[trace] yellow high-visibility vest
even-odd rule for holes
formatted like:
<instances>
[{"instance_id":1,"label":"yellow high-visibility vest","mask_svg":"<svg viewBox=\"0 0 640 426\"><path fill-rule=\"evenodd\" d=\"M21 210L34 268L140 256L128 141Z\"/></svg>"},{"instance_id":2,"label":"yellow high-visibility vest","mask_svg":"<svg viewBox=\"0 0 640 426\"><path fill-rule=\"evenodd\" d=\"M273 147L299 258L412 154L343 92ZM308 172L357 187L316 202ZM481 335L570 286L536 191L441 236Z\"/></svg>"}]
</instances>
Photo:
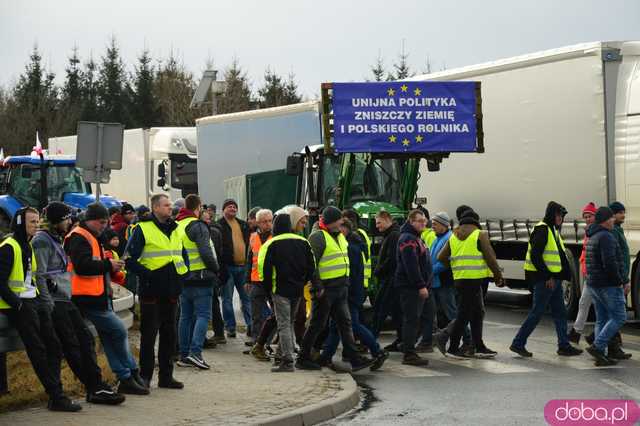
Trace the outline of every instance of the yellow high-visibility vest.
<instances>
[{"instance_id":1,"label":"yellow high-visibility vest","mask_svg":"<svg viewBox=\"0 0 640 426\"><path fill-rule=\"evenodd\" d=\"M186 229L189 224L197 220L195 217L188 217L177 221L178 227L180 230L182 237L182 242L187 254L189 262L189 266L188 267L189 271L196 271L206 269L206 266L201 257L196 243L191 240L186 233ZM210 238L209 243L213 249L213 244Z\"/></svg>"},{"instance_id":2,"label":"yellow high-visibility vest","mask_svg":"<svg viewBox=\"0 0 640 426\"><path fill-rule=\"evenodd\" d=\"M304 241L309 244L307 240L303 237L299 235L292 233L284 233L273 237L264 243L261 247L258 254L258 277L260 281L264 281L264 264L268 251L270 247L275 241L279 241L287 239L296 239ZM274 266L272 269L272 293L275 293L277 289L276 280L276 270Z\"/></svg>"},{"instance_id":3,"label":"yellow high-visibility vest","mask_svg":"<svg viewBox=\"0 0 640 426\"><path fill-rule=\"evenodd\" d=\"M321 230L325 240L325 249L323 255L318 261L318 269L320 280L326 280L349 276L348 242L342 233L338 234L337 240L332 237L327 231Z\"/></svg>"},{"instance_id":4,"label":"yellow high-visibility vest","mask_svg":"<svg viewBox=\"0 0 640 426\"><path fill-rule=\"evenodd\" d=\"M358 232L363 236L367 249L367 254L362 254L364 266L364 287L365 289L369 287L369 279L371 278L372 274L371 248L372 243L366 231L360 228L359 227Z\"/></svg>"},{"instance_id":5,"label":"yellow high-visibility vest","mask_svg":"<svg viewBox=\"0 0 640 426\"><path fill-rule=\"evenodd\" d=\"M434 241L436 240L437 236L435 232L432 228L427 228L423 230L421 234L421 238L428 248L430 249Z\"/></svg>"},{"instance_id":6,"label":"yellow high-visibility vest","mask_svg":"<svg viewBox=\"0 0 640 426\"><path fill-rule=\"evenodd\" d=\"M454 280L473 279L479 279L492 277L493 275L485 261L482 253L477 246L481 230L476 229L464 240L459 240L453 232L449 240L450 250L451 248L450 262Z\"/></svg>"},{"instance_id":7,"label":"yellow high-visibility vest","mask_svg":"<svg viewBox=\"0 0 640 426\"><path fill-rule=\"evenodd\" d=\"M182 256L182 251L183 245L181 228L176 228L171 234L169 238L157 227L153 221L145 221L138 224L143 233L145 241L145 245L142 253L139 259L139 263L143 266L152 271L163 267L172 261L178 274L182 275L189 272Z\"/></svg>"},{"instance_id":8,"label":"yellow high-visibility vest","mask_svg":"<svg viewBox=\"0 0 640 426\"><path fill-rule=\"evenodd\" d=\"M19 242L12 237L8 237L0 244L0 248L5 245L10 245L13 250L13 264L8 279L8 286L17 295L27 290L25 279L26 279L22 261L22 251ZM37 270L37 266L35 254L32 247L31 266L31 279L34 286L36 286L36 293L39 293L36 284L35 271ZM11 309L10 305L0 298L0 309Z\"/></svg>"},{"instance_id":9,"label":"yellow high-visibility vest","mask_svg":"<svg viewBox=\"0 0 640 426\"><path fill-rule=\"evenodd\" d=\"M550 227L544 222L542 221L535 225L534 229L540 226L546 226L548 230L547 242L543 252L543 260L550 272L555 273L560 272L562 269L561 259L559 249L555 237L558 239L561 249L565 252L565 247L562 238L554 227ZM531 260L531 244L529 241L524 267L524 271L538 271Z\"/></svg>"}]
</instances>

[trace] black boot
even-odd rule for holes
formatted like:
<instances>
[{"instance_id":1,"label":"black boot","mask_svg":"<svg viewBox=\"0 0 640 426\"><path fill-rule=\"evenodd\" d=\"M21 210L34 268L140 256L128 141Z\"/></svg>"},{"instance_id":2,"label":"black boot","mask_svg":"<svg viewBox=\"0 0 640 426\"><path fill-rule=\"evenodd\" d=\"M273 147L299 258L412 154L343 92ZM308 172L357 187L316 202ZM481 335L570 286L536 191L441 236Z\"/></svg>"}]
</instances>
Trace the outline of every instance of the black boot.
<instances>
[{"instance_id":1,"label":"black boot","mask_svg":"<svg viewBox=\"0 0 640 426\"><path fill-rule=\"evenodd\" d=\"M139 385L148 389L150 388L150 379L145 379L141 377L140 372L138 369L134 369L136 370L131 370L131 375L132 377Z\"/></svg>"},{"instance_id":2,"label":"black boot","mask_svg":"<svg viewBox=\"0 0 640 426\"><path fill-rule=\"evenodd\" d=\"M568 340L573 343L577 345L579 342L581 336L582 335L578 332L572 327L568 335Z\"/></svg>"},{"instance_id":3,"label":"black boot","mask_svg":"<svg viewBox=\"0 0 640 426\"><path fill-rule=\"evenodd\" d=\"M76 412L81 410L82 408L81 406L72 402L69 398L64 395L58 397L49 399L47 408L52 411L65 412Z\"/></svg>"},{"instance_id":4,"label":"black boot","mask_svg":"<svg viewBox=\"0 0 640 426\"><path fill-rule=\"evenodd\" d=\"M118 393L122 394L141 395L147 395L150 393L149 389L141 385L131 376L126 379L120 381L118 388Z\"/></svg>"},{"instance_id":5,"label":"black boot","mask_svg":"<svg viewBox=\"0 0 640 426\"><path fill-rule=\"evenodd\" d=\"M176 380L172 377L167 377L169 378L164 378L160 379L158 383L158 387L162 388L177 389L181 389L185 388L183 383Z\"/></svg>"},{"instance_id":6,"label":"black boot","mask_svg":"<svg viewBox=\"0 0 640 426\"><path fill-rule=\"evenodd\" d=\"M626 360L631 358L632 354L624 352L621 345L621 337L618 332L610 341L608 347L608 353L607 357L611 359L620 360Z\"/></svg>"}]
</instances>

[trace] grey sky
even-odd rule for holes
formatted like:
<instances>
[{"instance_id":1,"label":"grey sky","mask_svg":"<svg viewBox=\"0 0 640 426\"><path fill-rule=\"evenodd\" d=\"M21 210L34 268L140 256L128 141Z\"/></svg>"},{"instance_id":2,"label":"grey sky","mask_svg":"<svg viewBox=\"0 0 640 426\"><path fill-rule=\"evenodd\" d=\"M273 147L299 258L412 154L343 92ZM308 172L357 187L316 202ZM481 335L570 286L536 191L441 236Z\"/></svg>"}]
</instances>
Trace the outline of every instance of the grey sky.
<instances>
[{"instance_id":1,"label":"grey sky","mask_svg":"<svg viewBox=\"0 0 640 426\"><path fill-rule=\"evenodd\" d=\"M0 0L0 84L5 86L16 80L23 69L33 45L37 43L47 66L61 78L72 47L77 44L84 62L92 51L95 59L102 55L111 34L115 35L121 47L123 58L131 70L137 56L146 45L155 58L166 57L172 49L199 78L207 57L212 57L218 67L225 67L235 55L249 73L254 89L260 84L266 65L283 75L293 71L304 95L311 97L318 93L321 81L358 81L370 75L369 70L380 50L388 68L396 58L403 38L413 70L423 71L428 55L435 70L466 65L583 42L603 40L640 40L640 0L611 0L603 1L581 0L494 1L370 0L366 1L336 0L317 1L297 0L268 1L122 0L99 1L91 0Z\"/></svg>"}]
</instances>

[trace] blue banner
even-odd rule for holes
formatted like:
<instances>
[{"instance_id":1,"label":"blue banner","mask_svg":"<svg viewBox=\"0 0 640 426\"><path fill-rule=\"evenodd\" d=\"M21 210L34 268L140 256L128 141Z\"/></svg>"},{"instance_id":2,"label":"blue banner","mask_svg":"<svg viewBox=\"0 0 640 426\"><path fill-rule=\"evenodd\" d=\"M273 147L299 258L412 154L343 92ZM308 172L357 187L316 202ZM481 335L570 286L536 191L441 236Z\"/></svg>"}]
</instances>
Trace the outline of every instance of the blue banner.
<instances>
[{"instance_id":1,"label":"blue banner","mask_svg":"<svg viewBox=\"0 0 640 426\"><path fill-rule=\"evenodd\" d=\"M477 148L476 119L476 82L402 82L348 83L333 83L333 105L334 147L337 152L383 152L394 153L463 152L475 152Z\"/></svg>"}]
</instances>

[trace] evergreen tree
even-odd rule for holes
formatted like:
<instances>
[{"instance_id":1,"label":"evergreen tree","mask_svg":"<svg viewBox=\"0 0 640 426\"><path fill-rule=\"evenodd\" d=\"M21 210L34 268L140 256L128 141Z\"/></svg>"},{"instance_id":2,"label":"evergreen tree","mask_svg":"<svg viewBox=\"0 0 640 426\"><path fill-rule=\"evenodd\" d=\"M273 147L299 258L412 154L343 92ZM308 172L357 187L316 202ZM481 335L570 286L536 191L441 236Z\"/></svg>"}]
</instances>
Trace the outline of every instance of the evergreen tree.
<instances>
[{"instance_id":1,"label":"evergreen tree","mask_svg":"<svg viewBox=\"0 0 640 426\"><path fill-rule=\"evenodd\" d=\"M283 105L287 105L291 104L300 103L302 100L302 98L298 91L298 86L295 80L295 74L290 73L284 87Z\"/></svg>"},{"instance_id":2,"label":"evergreen tree","mask_svg":"<svg viewBox=\"0 0 640 426\"><path fill-rule=\"evenodd\" d=\"M268 68L266 68L264 76L264 85L258 90L259 102L260 108L265 108L283 105L285 92L285 85L282 80L282 78Z\"/></svg>"},{"instance_id":3,"label":"evergreen tree","mask_svg":"<svg viewBox=\"0 0 640 426\"><path fill-rule=\"evenodd\" d=\"M81 89L83 100L82 110L80 119L84 121L100 121L98 106L98 86L97 65L92 56L90 56L89 61L85 63L83 71L81 75Z\"/></svg>"},{"instance_id":4,"label":"evergreen tree","mask_svg":"<svg viewBox=\"0 0 640 426\"><path fill-rule=\"evenodd\" d=\"M224 94L219 97L218 104L218 113L222 114L250 110L255 104L251 98L251 90L249 86L248 78L246 72L241 67L238 59L234 58L231 65L224 71L224 79L226 82L226 89Z\"/></svg>"},{"instance_id":5,"label":"evergreen tree","mask_svg":"<svg viewBox=\"0 0 640 426\"><path fill-rule=\"evenodd\" d=\"M379 82L384 80L385 79L384 74L385 76L384 62L381 53L379 52L376 62L372 67L371 65L371 72L373 75L373 81Z\"/></svg>"},{"instance_id":6,"label":"evergreen tree","mask_svg":"<svg viewBox=\"0 0 640 426\"><path fill-rule=\"evenodd\" d=\"M208 115L206 107L202 107L198 109L190 109L190 103L196 88L192 73L186 70L185 66L176 59L172 52L164 64L161 64L158 68L153 85L153 94L157 101L159 112L158 124L162 126L193 126L196 118Z\"/></svg>"},{"instance_id":7,"label":"evergreen tree","mask_svg":"<svg viewBox=\"0 0 640 426\"><path fill-rule=\"evenodd\" d=\"M68 64L66 68L66 75L65 82L61 90L61 95L59 121L58 127L60 134L55 136L69 135L74 134L77 128L77 123L80 119L83 111L84 101L82 86L82 72L80 66L81 62L78 53L77 46L72 49L72 54L68 59Z\"/></svg>"},{"instance_id":8,"label":"evergreen tree","mask_svg":"<svg viewBox=\"0 0 640 426\"><path fill-rule=\"evenodd\" d=\"M100 121L121 123L126 127L130 127L132 123L130 109L131 105L130 96L131 91L125 69L115 37L112 37L105 54L102 58L102 62L99 71L99 80L97 88L98 102L98 109L100 117Z\"/></svg>"},{"instance_id":9,"label":"evergreen tree","mask_svg":"<svg viewBox=\"0 0 640 426\"><path fill-rule=\"evenodd\" d=\"M139 57L134 77L134 91L132 95L134 127L150 127L160 124L159 119L159 107L153 90L154 80L154 70L151 64L152 59L147 48L145 49Z\"/></svg>"}]
</instances>

